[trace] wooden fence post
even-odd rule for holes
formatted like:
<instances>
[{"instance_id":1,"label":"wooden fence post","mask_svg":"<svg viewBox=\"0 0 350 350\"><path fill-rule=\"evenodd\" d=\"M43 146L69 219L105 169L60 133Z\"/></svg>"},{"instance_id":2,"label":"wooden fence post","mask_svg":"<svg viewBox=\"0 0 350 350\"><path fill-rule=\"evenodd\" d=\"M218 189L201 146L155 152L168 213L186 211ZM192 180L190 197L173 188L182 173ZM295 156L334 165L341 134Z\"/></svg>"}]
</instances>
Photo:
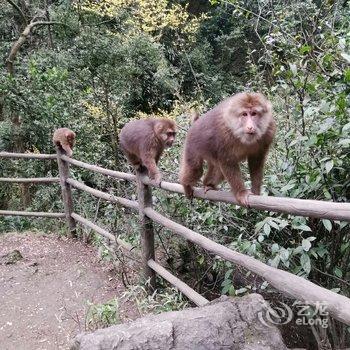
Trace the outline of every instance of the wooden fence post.
<instances>
[{"instance_id":1,"label":"wooden fence post","mask_svg":"<svg viewBox=\"0 0 350 350\"><path fill-rule=\"evenodd\" d=\"M60 158L63 154L60 148L56 146L57 158L59 173L60 182L62 194L62 198L64 206L65 215L69 230L69 237L76 237L76 223L71 215L73 212L73 203L71 190L71 186L66 181L69 176L69 164Z\"/></svg>"},{"instance_id":2,"label":"wooden fence post","mask_svg":"<svg viewBox=\"0 0 350 350\"><path fill-rule=\"evenodd\" d=\"M143 173L137 172L138 203L139 205L139 213L141 229L141 248L143 271L144 277L146 281L149 280L149 292L151 293L155 290L156 286L156 275L154 271L148 266L148 262L150 259L155 260L154 237L153 225L153 221L145 215L144 210L147 207L152 207L152 191L150 186L144 184L141 179Z\"/></svg>"}]
</instances>

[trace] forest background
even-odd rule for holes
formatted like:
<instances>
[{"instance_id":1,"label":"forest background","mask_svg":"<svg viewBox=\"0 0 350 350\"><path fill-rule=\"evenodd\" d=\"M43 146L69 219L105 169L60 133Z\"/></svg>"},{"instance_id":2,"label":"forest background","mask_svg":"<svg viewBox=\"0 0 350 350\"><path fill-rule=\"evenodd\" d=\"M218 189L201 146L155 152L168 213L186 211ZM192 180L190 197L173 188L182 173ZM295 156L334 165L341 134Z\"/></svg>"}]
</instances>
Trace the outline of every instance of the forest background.
<instances>
[{"instance_id":1,"label":"forest background","mask_svg":"<svg viewBox=\"0 0 350 350\"><path fill-rule=\"evenodd\" d=\"M350 63L350 6L348 1L232 0L228 1L140 0L61 1L49 0L4 0L0 4L0 151L53 153L52 134L55 128L66 126L77 132L75 158L115 170L131 171L118 147L118 132L129 119L153 116L173 118L178 123L180 130L176 145L164 154L159 164L165 179L176 182L183 141L190 123L189 112L193 109L204 112L226 97L236 92L253 90L265 93L272 101L278 126L277 136L266 167L263 193L278 196L350 202L350 123L349 119ZM309 279L325 287L350 296L350 240L349 223L249 210L233 206L194 200L191 204L182 196L155 190L154 195L156 208L174 219L224 245ZM178 240L163 229L157 228L158 242L170 267L206 296L222 294L240 295L264 287L243 271L185 242ZM24 209L38 211L63 211L59 187L0 184L0 209ZM134 244L138 239L137 216L119 207L101 202L80 193L74 204L78 211ZM41 177L58 175L56 162L14 161L1 159L0 176ZM80 170L72 169L72 176L91 186L130 198L135 198L134 186ZM52 221L21 218L0 217L0 232L22 230L65 231Z\"/></svg>"}]
</instances>

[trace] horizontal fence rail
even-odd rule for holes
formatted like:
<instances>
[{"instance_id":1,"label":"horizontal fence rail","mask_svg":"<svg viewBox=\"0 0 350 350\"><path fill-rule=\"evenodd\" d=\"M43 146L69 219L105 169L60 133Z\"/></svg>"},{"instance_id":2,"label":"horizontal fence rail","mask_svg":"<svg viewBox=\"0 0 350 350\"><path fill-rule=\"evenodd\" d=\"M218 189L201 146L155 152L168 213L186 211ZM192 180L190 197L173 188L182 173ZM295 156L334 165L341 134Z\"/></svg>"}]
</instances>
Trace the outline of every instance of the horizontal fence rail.
<instances>
[{"instance_id":1,"label":"horizontal fence rail","mask_svg":"<svg viewBox=\"0 0 350 350\"><path fill-rule=\"evenodd\" d=\"M282 197L266 196L249 195L248 199L249 203L249 207L256 209L268 211L285 213L295 215L309 217L346 221L350 222L350 203L325 202L325 201L299 199ZM219 202L229 203L239 205L231 192L210 190L205 193L203 188L194 188L194 197ZM179 184L162 181L160 187L165 190L177 193L184 194L183 186ZM154 186L152 181L150 181L147 177L143 177L143 182L151 186Z\"/></svg>"},{"instance_id":2,"label":"horizontal fence rail","mask_svg":"<svg viewBox=\"0 0 350 350\"><path fill-rule=\"evenodd\" d=\"M26 153L16 153L4 152L0 152L0 158L16 158L31 159L50 160L55 160L57 159L57 155L55 154L46 154Z\"/></svg>"},{"instance_id":3,"label":"horizontal fence rail","mask_svg":"<svg viewBox=\"0 0 350 350\"><path fill-rule=\"evenodd\" d=\"M65 213L55 213L25 212L0 210L0 215L10 215L65 218L73 229L76 222L93 230L104 237L114 242L127 251L142 257L144 275L153 278L155 272L177 288L197 305L204 305L209 301L195 291L156 262L154 256L154 236L152 223L155 222L169 229L185 239L197 244L209 252L243 267L260 276L283 294L317 307L318 302L326 303L328 312L336 319L350 325L350 299L319 286L303 278L283 270L272 267L254 258L230 249L217 243L155 211L152 207L152 198L151 187L157 187L167 191L183 194L183 187L179 184L162 181L159 186L142 174L135 175L107 169L70 158L63 154L57 148L57 155L19 154L0 152L0 158L57 159L60 172L60 180L65 208ZM73 211L71 187L84 191L98 198L139 211L142 242L142 251L140 252L128 243ZM249 195L249 206L256 209L319 218L350 221L350 203L339 203L289 198ZM136 182L138 187L139 199L135 201L120 197L97 190L69 177L69 164L76 166L118 179ZM214 201L237 204L236 200L230 192L216 191L211 190L205 193L203 189L195 188L193 197ZM31 182L35 183L58 182L57 178L0 178L0 182Z\"/></svg>"},{"instance_id":4,"label":"horizontal fence rail","mask_svg":"<svg viewBox=\"0 0 350 350\"><path fill-rule=\"evenodd\" d=\"M61 158L65 161L73 165L93 171L101 174L113 177L118 179L132 181L136 181L136 177L135 175L123 172L115 171L107 169L97 166L82 162L71 158L65 155L64 154Z\"/></svg>"},{"instance_id":5,"label":"horizontal fence rail","mask_svg":"<svg viewBox=\"0 0 350 350\"><path fill-rule=\"evenodd\" d=\"M308 200L282 197L250 195L248 200L251 208L268 211L278 212L301 216L337 220L346 221L350 222L350 203L344 203L328 202L316 200ZM62 156L63 159L71 164L122 180L136 181L136 176L132 174L110 170L72 159L66 156ZM237 201L230 192L209 190L205 194L204 189L198 188L194 188L194 197L219 202L229 203L238 205ZM179 184L162 181L160 185L157 185L147 177L143 175L142 180L144 184L154 187L159 187L162 189L176 193L184 194L183 186Z\"/></svg>"},{"instance_id":6,"label":"horizontal fence rail","mask_svg":"<svg viewBox=\"0 0 350 350\"><path fill-rule=\"evenodd\" d=\"M105 193L105 192L94 189L76 180L69 178L68 177L67 182L67 183L71 185L73 187L84 191L98 198L100 198L109 201L113 203L120 204L123 206L128 207L134 209L138 209L138 202L120 197L114 196L110 194Z\"/></svg>"},{"instance_id":7,"label":"horizontal fence rail","mask_svg":"<svg viewBox=\"0 0 350 350\"><path fill-rule=\"evenodd\" d=\"M39 217L56 218L60 219L65 218L65 214L63 213L58 213L38 212L32 212L20 211L16 211L0 210L0 215L9 216L16 216L35 217Z\"/></svg>"},{"instance_id":8,"label":"horizontal fence rail","mask_svg":"<svg viewBox=\"0 0 350 350\"><path fill-rule=\"evenodd\" d=\"M321 301L326 303L328 312L335 318L347 324L350 324L350 299L319 286L303 278L288 272L270 266L251 257L232 250L213 241L171 220L160 214L151 208L145 208L146 215L154 221L160 224L178 234L184 238L197 244L210 252L239 265L249 270L262 277L278 290L284 294L316 306Z\"/></svg>"},{"instance_id":9,"label":"horizontal fence rail","mask_svg":"<svg viewBox=\"0 0 350 350\"><path fill-rule=\"evenodd\" d=\"M161 276L171 284L177 287L178 291L179 290L191 300L198 306L202 306L208 303L209 301L191 288L185 283L173 275L163 267L159 264L154 261L155 260L150 259L148 262L148 266L150 267Z\"/></svg>"},{"instance_id":10,"label":"horizontal fence rail","mask_svg":"<svg viewBox=\"0 0 350 350\"><path fill-rule=\"evenodd\" d=\"M0 182L13 183L59 183L59 178L0 178Z\"/></svg>"},{"instance_id":11,"label":"horizontal fence rail","mask_svg":"<svg viewBox=\"0 0 350 350\"><path fill-rule=\"evenodd\" d=\"M121 247L130 252L135 248L128 243L118 237L117 237L106 230L102 228L90 221L75 213L72 213L72 217L78 222L83 225L99 233L99 234L112 241L114 241L121 246Z\"/></svg>"}]
</instances>

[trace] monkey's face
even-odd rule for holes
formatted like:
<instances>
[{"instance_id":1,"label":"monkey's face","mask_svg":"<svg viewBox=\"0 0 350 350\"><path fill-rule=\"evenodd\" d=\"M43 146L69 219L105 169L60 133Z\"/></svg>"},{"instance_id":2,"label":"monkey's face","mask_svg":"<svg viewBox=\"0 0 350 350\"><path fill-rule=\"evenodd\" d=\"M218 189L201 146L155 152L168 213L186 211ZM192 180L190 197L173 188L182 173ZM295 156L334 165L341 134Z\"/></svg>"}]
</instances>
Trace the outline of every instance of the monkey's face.
<instances>
[{"instance_id":1,"label":"monkey's face","mask_svg":"<svg viewBox=\"0 0 350 350\"><path fill-rule=\"evenodd\" d=\"M168 129L163 132L162 132L160 136L163 141L164 146L167 148L171 147L173 144L175 140L176 135L176 131L172 129Z\"/></svg>"},{"instance_id":2,"label":"monkey's face","mask_svg":"<svg viewBox=\"0 0 350 350\"><path fill-rule=\"evenodd\" d=\"M70 131L68 132L66 132L66 137L68 142L71 147L73 147L75 143L75 136L76 136L74 132Z\"/></svg>"},{"instance_id":3,"label":"monkey's face","mask_svg":"<svg viewBox=\"0 0 350 350\"><path fill-rule=\"evenodd\" d=\"M263 106L256 104L257 105L247 106L236 108L227 115L226 116L226 122L234 136L242 143L248 145L259 141L263 136L265 134L272 119L271 111Z\"/></svg>"},{"instance_id":4,"label":"monkey's face","mask_svg":"<svg viewBox=\"0 0 350 350\"><path fill-rule=\"evenodd\" d=\"M158 139L162 142L163 146L163 147L167 148L172 146L175 140L176 134L176 126L174 122L165 119L163 120L159 120L154 129Z\"/></svg>"}]
</instances>

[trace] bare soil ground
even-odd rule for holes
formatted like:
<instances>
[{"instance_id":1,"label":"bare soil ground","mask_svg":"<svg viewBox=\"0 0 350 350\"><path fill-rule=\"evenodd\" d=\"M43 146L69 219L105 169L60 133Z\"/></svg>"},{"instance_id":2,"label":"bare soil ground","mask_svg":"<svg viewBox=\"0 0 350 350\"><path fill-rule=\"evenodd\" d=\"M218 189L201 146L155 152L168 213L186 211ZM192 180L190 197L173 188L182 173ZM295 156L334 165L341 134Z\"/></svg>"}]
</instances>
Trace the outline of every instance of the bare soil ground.
<instances>
[{"instance_id":1,"label":"bare soil ground","mask_svg":"<svg viewBox=\"0 0 350 350\"><path fill-rule=\"evenodd\" d=\"M68 349L71 339L78 333L85 330L86 316L89 307L87 302L99 303L105 302L121 295L124 290L122 283L113 273L110 265L99 262L95 249L76 240L58 237L54 235L43 235L31 233L21 234L12 233L0 236L0 350L35 350ZM123 322L137 317L136 307L129 303L119 303L119 309L120 317ZM24 258L12 264L7 264L4 260L5 255L17 249Z\"/></svg>"}]
</instances>

